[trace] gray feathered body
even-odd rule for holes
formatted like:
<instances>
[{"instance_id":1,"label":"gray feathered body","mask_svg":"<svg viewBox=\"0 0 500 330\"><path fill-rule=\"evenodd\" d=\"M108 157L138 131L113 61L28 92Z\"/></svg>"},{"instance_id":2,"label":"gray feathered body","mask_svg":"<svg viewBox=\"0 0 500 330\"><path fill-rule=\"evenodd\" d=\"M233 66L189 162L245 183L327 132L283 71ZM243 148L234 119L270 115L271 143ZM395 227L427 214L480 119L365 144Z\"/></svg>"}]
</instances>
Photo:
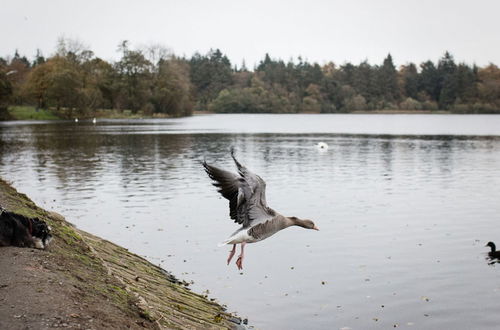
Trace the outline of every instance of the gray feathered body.
<instances>
[{"instance_id":1,"label":"gray feathered body","mask_svg":"<svg viewBox=\"0 0 500 330\"><path fill-rule=\"evenodd\" d=\"M241 227L236 231L225 241L219 245L232 244L238 244L243 242L248 243L254 243L265 239L273 235L279 231L293 225L293 224L288 218L281 215L277 213L275 217L265 222L261 223L251 227Z\"/></svg>"}]
</instances>

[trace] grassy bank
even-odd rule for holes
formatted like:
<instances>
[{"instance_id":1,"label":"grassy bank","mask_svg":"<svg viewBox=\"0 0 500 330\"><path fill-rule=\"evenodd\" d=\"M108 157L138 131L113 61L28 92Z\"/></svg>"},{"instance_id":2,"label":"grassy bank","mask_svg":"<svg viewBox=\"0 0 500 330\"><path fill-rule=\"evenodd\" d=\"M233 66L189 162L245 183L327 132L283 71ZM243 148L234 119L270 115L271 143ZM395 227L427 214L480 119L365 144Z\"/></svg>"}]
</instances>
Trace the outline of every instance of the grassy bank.
<instances>
[{"instance_id":1,"label":"grassy bank","mask_svg":"<svg viewBox=\"0 0 500 330\"><path fill-rule=\"evenodd\" d=\"M76 118L83 119L95 118L118 119L129 119L152 118L167 118L168 116L164 114L160 114L146 115L140 111L134 113L130 110L124 110L120 111L115 109L98 110L92 113L84 114L79 113L76 111L72 111L70 115L69 111L64 109L57 111L53 109L37 109L33 106L11 106L7 108L10 120L51 120L72 119Z\"/></svg>"},{"instance_id":2,"label":"grassy bank","mask_svg":"<svg viewBox=\"0 0 500 330\"><path fill-rule=\"evenodd\" d=\"M67 317L63 324L79 321L74 327L121 328L127 327L167 329L228 329L237 327L238 320L226 312L222 306L201 295L192 292L180 281L165 271L124 248L73 227L61 215L41 209L23 194L19 193L0 178L0 205L8 210L28 216L43 219L52 227L54 239L48 249L44 251L16 248L1 248L4 252L0 259L0 264L6 264L5 258L10 252L16 261L11 268L3 266L2 275L12 282L2 284L10 291L6 298L0 297L4 306L11 305L12 309L0 311L0 324L9 328L18 328L20 322L26 328L36 327L40 314L50 320L46 314L55 313L76 306L78 312L68 311L54 318L58 322ZM62 304L58 311L46 311L47 307L35 297L30 301L22 301L27 305L25 314L14 314L20 308L15 301L9 301L9 297L17 295L23 296L25 289L29 293L43 285L41 300L48 294L51 302ZM37 275L30 282L34 289L22 284L17 285L12 279L23 275L17 274L14 265L22 263L24 254L31 258L26 260L27 265L20 267L31 274L36 271ZM88 320L89 324L82 315L89 315ZM7 313L12 310L12 316Z\"/></svg>"},{"instance_id":3,"label":"grassy bank","mask_svg":"<svg viewBox=\"0 0 500 330\"><path fill-rule=\"evenodd\" d=\"M45 109L37 109L32 106L10 106L8 110L10 117L14 120L55 120L62 119L49 110Z\"/></svg>"}]
</instances>

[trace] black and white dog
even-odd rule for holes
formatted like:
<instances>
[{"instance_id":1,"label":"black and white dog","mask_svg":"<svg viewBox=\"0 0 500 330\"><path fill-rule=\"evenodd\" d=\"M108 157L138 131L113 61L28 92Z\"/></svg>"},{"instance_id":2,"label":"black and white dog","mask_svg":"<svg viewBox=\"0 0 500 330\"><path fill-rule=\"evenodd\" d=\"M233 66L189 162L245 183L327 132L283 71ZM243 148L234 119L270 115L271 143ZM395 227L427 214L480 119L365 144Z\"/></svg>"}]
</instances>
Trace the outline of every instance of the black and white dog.
<instances>
[{"instance_id":1,"label":"black and white dog","mask_svg":"<svg viewBox=\"0 0 500 330\"><path fill-rule=\"evenodd\" d=\"M34 247L40 249L45 249L52 239L51 232L51 228L43 221L37 218L29 218L22 215L7 211L0 206L0 246Z\"/></svg>"}]
</instances>

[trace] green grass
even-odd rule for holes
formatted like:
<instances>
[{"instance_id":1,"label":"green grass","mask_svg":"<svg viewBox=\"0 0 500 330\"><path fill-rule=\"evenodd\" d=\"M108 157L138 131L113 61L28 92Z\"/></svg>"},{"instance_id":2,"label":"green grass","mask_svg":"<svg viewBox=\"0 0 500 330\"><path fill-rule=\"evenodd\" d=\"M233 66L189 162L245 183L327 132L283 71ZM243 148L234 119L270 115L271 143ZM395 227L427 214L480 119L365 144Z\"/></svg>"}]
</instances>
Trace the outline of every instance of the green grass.
<instances>
[{"instance_id":1,"label":"green grass","mask_svg":"<svg viewBox=\"0 0 500 330\"><path fill-rule=\"evenodd\" d=\"M15 120L53 120L62 119L55 115L49 110L43 109L39 109L37 112L34 106L10 106L8 109L10 116Z\"/></svg>"},{"instance_id":2,"label":"green grass","mask_svg":"<svg viewBox=\"0 0 500 330\"><path fill-rule=\"evenodd\" d=\"M170 116L163 114L145 114L141 111L134 113L130 110L124 110L120 111L115 109L101 109L94 111L85 113L81 113L75 110L71 112L66 109L55 110L45 109L39 109L37 112L35 106L9 106L8 111L10 119L17 120L47 120L70 119L78 118L83 119L95 118L122 119L156 118L166 118Z\"/></svg>"}]
</instances>

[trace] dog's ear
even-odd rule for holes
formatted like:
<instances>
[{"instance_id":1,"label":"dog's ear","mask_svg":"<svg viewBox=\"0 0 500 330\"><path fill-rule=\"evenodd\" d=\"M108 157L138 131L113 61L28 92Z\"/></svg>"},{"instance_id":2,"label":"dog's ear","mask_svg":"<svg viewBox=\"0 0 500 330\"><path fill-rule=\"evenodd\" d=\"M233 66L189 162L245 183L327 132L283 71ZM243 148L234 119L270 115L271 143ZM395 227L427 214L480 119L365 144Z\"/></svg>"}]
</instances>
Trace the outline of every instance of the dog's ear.
<instances>
[{"instance_id":1,"label":"dog's ear","mask_svg":"<svg viewBox=\"0 0 500 330\"><path fill-rule=\"evenodd\" d=\"M37 218L33 218L32 220L33 226L33 231L32 236L35 236L43 239L45 236L49 235L50 231L50 227L43 221Z\"/></svg>"}]
</instances>

